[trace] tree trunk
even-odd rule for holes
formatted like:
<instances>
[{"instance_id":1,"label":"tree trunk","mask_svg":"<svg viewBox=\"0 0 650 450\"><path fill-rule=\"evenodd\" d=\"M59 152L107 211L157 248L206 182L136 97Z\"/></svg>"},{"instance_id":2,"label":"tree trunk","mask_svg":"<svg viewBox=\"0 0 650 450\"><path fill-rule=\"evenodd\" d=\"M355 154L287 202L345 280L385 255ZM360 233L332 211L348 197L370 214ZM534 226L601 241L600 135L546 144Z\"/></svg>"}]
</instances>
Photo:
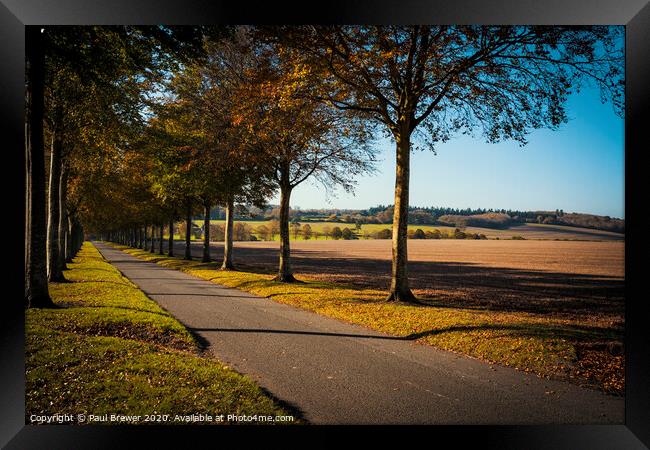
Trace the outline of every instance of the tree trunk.
<instances>
[{"instance_id":1,"label":"tree trunk","mask_svg":"<svg viewBox=\"0 0 650 450\"><path fill-rule=\"evenodd\" d=\"M61 172L59 187L59 210L58 233L59 242L58 263L59 269L60 271L67 270L66 261L66 240L67 218L67 187L68 171L67 164L63 164Z\"/></svg>"},{"instance_id":2,"label":"tree trunk","mask_svg":"<svg viewBox=\"0 0 650 450\"><path fill-rule=\"evenodd\" d=\"M411 302L417 301L409 288L408 281L407 258L408 260L407 245L408 219L409 189L410 161L410 131L408 122L403 124L400 135L396 139L396 173L392 244L392 266L390 291L387 301Z\"/></svg>"},{"instance_id":3,"label":"tree trunk","mask_svg":"<svg viewBox=\"0 0 650 450\"><path fill-rule=\"evenodd\" d=\"M148 226L146 223L144 226L144 244L143 249L144 251L148 251L148 245L149 241L148 234Z\"/></svg>"},{"instance_id":4,"label":"tree trunk","mask_svg":"<svg viewBox=\"0 0 650 450\"><path fill-rule=\"evenodd\" d=\"M46 233L45 162L43 134L44 72L44 55L42 49L42 37L39 26L26 26L26 121L25 125L26 189L26 226L25 245L26 249L25 274L25 306L30 308L45 307L55 307L49 295L47 275Z\"/></svg>"},{"instance_id":5,"label":"tree trunk","mask_svg":"<svg viewBox=\"0 0 650 450\"><path fill-rule=\"evenodd\" d=\"M226 203L225 213L226 215L225 219L224 238L224 253L223 262L221 268L223 270L230 270L234 269L233 254L233 233L234 211L234 197L228 196Z\"/></svg>"},{"instance_id":6,"label":"tree trunk","mask_svg":"<svg viewBox=\"0 0 650 450\"><path fill-rule=\"evenodd\" d=\"M291 188L286 182L281 187L280 210L280 254L279 271L275 280L283 282L292 282L296 281L291 270L290 257L290 246L289 223L289 211Z\"/></svg>"},{"instance_id":7,"label":"tree trunk","mask_svg":"<svg viewBox=\"0 0 650 450\"><path fill-rule=\"evenodd\" d=\"M209 202L205 201L204 204L204 236L203 249L202 262L211 262L210 253L210 207Z\"/></svg>"},{"instance_id":8,"label":"tree trunk","mask_svg":"<svg viewBox=\"0 0 650 450\"><path fill-rule=\"evenodd\" d=\"M150 246L150 253L155 253L155 233L156 227L154 223L152 223L151 226Z\"/></svg>"},{"instance_id":9,"label":"tree trunk","mask_svg":"<svg viewBox=\"0 0 650 450\"><path fill-rule=\"evenodd\" d=\"M192 213L191 206L191 200L187 200L186 211L186 222L185 245L185 250L184 259L188 260L192 260L191 251L191 228L192 222L191 211Z\"/></svg>"},{"instance_id":10,"label":"tree trunk","mask_svg":"<svg viewBox=\"0 0 650 450\"><path fill-rule=\"evenodd\" d=\"M173 213L170 217L169 222L169 231L168 252L168 256L173 257L174 255L173 247L174 241L174 216Z\"/></svg>"},{"instance_id":11,"label":"tree trunk","mask_svg":"<svg viewBox=\"0 0 650 450\"><path fill-rule=\"evenodd\" d=\"M60 209L59 198L59 190L61 174L63 143L62 135L59 124L55 124L52 134L52 138L50 162L50 173L48 195L48 217L47 240L47 251L48 281L53 282L60 282L66 281L59 264L59 237L58 237Z\"/></svg>"},{"instance_id":12,"label":"tree trunk","mask_svg":"<svg viewBox=\"0 0 650 450\"><path fill-rule=\"evenodd\" d=\"M76 220L76 237L75 254L80 250L83 244L84 240L84 233L83 228L78 220Z\"/></svg>"},{"instance_id":13,"label":"tree trunk","mask_svg":"<svg viewBox=\"0 0 650 450\"><path fill-rule=\"evenodd\" d=\"M159 254L162 255L164 254L163 246L164 238L163 239L164 226L162 222L161 222L159 226Z\"/></svg>"},{"instance_id":14,"label":"tree trunk","mask_svg":"<svg viewBox=\"0 0 650 450\"><path fill-rule=\"evenodd\" d=\"M72 224L73 218L71 213L67 213L66 234L66 242L65 255L67 263L71 263L73 258L73 249L72 228Z\"/></svg>"}]
</instances>

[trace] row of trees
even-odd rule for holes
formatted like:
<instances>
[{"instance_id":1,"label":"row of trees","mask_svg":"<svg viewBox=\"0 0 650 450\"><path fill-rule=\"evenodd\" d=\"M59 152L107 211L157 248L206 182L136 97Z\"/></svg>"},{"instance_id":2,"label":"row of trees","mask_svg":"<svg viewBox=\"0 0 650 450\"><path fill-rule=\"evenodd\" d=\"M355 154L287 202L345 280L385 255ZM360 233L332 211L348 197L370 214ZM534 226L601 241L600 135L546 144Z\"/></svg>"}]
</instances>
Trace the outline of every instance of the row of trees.
<instances>
[{"instance_id":1,"label":"row of trees","mask_svg":"<svg viewBox=\"0 0 650 450\"><path fill-rule=\"evenodd\" d=\"M29 28L27 39L27 99L28 211L26 299L31 306L46 305L48 296L41 265L46 266L50 282L64 279L60 254L66 245L56 224L66 223L62 216L105 238L140 245L157 230L162 243L162 227L181 217L185 218L185 258L190 258L191 218L199 210L205 215L203 261L210 261L210 210L215 204L225 208L223 269L233 268L233 220L236 204L246 203L262 208L269 197L279 191L280 260L277 281L294 281L290 260L290 200L293 189L308 179L318 179L327 189L338 185L351 192L357 175L374 171L373 138L381 131L395 142L396 174L392 219L393 259L389 301L415 301L408 285L407 247L410 153L416 147L432 149L458 132L481 134L490 142L511 138L524 144L527 133L534 128L556 128L567 119L564 106L568 95L587 82L597 85L618 111L622 111L623 57L620 27L354 26L218 27L65 27ZM44 135L51 144L48 190L45 181ZM48 227L44 226L45 191L48 195Z\"/></svg>"},{"instance_id":2,"label":"row of trees","mask_svg":"<svg viewBox=\"0 0 650 450\"><path fill-rule=\"evenodd\" d=\"M132 183L122 183L127 177L122 168L137 160L130 149L142 129L142 108L146 98L146 92L185 56L190 56L200 41L201 29L151 27L48 27L26 26L26 177L25 302L30 307L53 307L48 290L48 281L65 281L65 263L79 247L85 231L97 229L103 223L119 223L140 207L136 202L146 196ZM46 155L50 161L46 168Z\"/></svg>"}]
</instances>

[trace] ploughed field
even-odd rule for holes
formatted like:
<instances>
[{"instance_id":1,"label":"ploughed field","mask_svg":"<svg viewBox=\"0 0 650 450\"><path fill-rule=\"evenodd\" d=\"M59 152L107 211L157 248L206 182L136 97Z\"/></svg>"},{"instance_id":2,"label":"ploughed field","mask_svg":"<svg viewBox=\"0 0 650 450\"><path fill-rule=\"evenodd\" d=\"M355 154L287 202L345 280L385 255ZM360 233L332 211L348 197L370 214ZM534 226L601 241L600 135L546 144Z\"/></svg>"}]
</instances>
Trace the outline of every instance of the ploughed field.
<instances>
[{"instance_id":1,"label":"ploughed field","mask_svg":"<svg viewBox=\"0 0 650 450\"><path fill-rule=\"evenodd\" d=\"M578 315L611 325L622 325L624 309L624 243L619 241L590 242L586 241L482 240L408 240L410 284L416 294L439 305L524 312L570 318ZM388 289L390 282L391 241L387 240L313 240L292 242L292 264L296 275L318 280L339 282L375 289ZM271 273L277 269L279 242L265 242L236 242L234 252L235 263L240 269ZM212 256L216 261L221 258L222 244L212 243ZM192 252L198 256L201 250L197 242Z\"/></svg>"}]
</instances>

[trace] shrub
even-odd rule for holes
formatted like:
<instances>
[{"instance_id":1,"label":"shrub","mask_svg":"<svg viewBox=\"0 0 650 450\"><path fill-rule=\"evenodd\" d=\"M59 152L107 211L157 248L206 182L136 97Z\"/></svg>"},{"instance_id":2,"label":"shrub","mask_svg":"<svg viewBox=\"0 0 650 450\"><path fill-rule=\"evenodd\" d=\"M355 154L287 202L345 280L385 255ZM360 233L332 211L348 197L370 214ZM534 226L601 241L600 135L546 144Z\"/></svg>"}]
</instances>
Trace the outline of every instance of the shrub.
<instances>
[{"instance_id":1,"label":"shrub","mask_svg":"<svg viewBox=\"0 0 650 450\"><path fill-rule=\"evenodd\" d=\"M302 226L302 230L303 238L306 240L311 239L312 235L312 229L310 225L309 224L305 224Z\"/></svg>"},{"instance_id":2,"label":"shrub","mask_svg":"<svg viewBox=\"0 0 650 450\"><path fill-rule=\"evenodd\" d=\"M257 237L258 235L260 239L265 240L269 240L270 236L270 230L267 226L263 225L259 225L256 229Z\"/></svg>"},{"instance_id":3,"label":"shrub","mask_svg":"<svg viewBox=\"0 0 650 450\"><path fill-rule=\"evenodd\" d=\"M297 239L298 236L300 232L300 223L296 221L294 221L290 223L291 232L292 232L294 240Z\"/></svg>"},{"instance_id":4,"label":"shrub","mask_svg":"<svg viewBox=\"0 0 650 450\"><path fill-rule=\"evenodd\" d=\"M272 220L269 225L269 230L270 240L274 240L277 235L279 234L280 230L280 224L278 220Z\"/></svg>"},{"instance_id":5,"label":"shrub","mask_svg":"<svg viewBox=\"0 0 650 450\"><path fill-rule=\"evenodd\" d=\"M408 237L412 239L426 239L426 236L423 230L421 229L417 229L413 231L409 231L409 235Z\"/></svg>"},{"instance_id":6,"label":"shrub","mask_svg":"<svg viewBox=\"0 0 650 450\"><path fill-rule=\"evenodd\" d=\"M252 231L251 226L245 223L239 222L235 222L233 229L233 240L240 241L246 241L251 240Z\"/></svg>"},{"instance_id":7,"label":"shrub","mask_svg":"<svg viewBox=\"0 0 650 450\"><path fill-rule=\"evenodd\" d=\"M342 230L342 238L346 240L348 240L355 239L356 237L353 231L350 229L346 227Z\"/></svg>"},{"instance_id":8,"label":"shrub","mask_svg":"<svg viewBox=\"0 0 650 450\"><path fill-rule=\"evenodd\" d=\"M512 240L525 240L525 238L519 235L516 235L511 237Z\"/></svg>"},{"instance_id":9,"label":"shrub","mask_svg":"<svg viewBox=\"0 0 650 450\"><path fill-rule=\"evenodd\" d=\"M375 238L378 239L391 239L392 235L392 231L390 229L386 228L373 233Z\"/></svg>"},{"instance_id":10,"label":"shrub","mask_svg":"<svg viewBox=\"0 0 650 450\"><path fill-rule=\"evenodd\" d=\"M193 223L192 222L191 235L196 239L200 239L202 236L202 231L200 227ZM185 238L186 227L186 223L184 221L180 223L179 223L178 227L179 233L180 238L183 239Z\"/></svg>"},{"instance_id":11,"label":"shrub","mask_svg":"<svg viewBox=\"0 0 650 450\"><path fill-rule=\"evenodd\" d=\"M210 240L213 241L222 241L224 240L225 232L224 226L220 224L210 224Z\"/></svg>"}]
</instances>

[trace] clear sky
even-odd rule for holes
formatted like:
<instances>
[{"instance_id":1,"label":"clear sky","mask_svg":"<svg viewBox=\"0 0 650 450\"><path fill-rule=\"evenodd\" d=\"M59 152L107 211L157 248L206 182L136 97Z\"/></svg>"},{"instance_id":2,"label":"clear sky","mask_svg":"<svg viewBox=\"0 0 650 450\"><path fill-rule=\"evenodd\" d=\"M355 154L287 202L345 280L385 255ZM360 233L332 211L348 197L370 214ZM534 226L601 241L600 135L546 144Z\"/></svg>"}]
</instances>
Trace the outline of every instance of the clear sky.
<instances>
[{"instance_id":1,"label":"clear sky","mask_svg":"<svg viewBox=\"0 0 650 450\"><path fill-rule=\"evenodd\" d=\"M556 131L537 130L529 135L527 145L523 147L514 142L487 144L479 138L460 136L436 147L437 155L429 151L413 151L411 161L410 206L464 207L527 210L552 210L561 209L567 212L580 212L624 218L624 120L615 115L611 103L601 104L597 89L585 89L569 98L567 107L569 122ZM378 171L375 175L359 178L355 195L336 190L336 197L328 196L320 183L306 181L292 192L291 207L304 209L321 208L363 209L380 204L393 204L395 157L393 145L387 140L377 141L379 153ZM269 202L279 205L279 196Z\"/></svg>"}]
</instances>

